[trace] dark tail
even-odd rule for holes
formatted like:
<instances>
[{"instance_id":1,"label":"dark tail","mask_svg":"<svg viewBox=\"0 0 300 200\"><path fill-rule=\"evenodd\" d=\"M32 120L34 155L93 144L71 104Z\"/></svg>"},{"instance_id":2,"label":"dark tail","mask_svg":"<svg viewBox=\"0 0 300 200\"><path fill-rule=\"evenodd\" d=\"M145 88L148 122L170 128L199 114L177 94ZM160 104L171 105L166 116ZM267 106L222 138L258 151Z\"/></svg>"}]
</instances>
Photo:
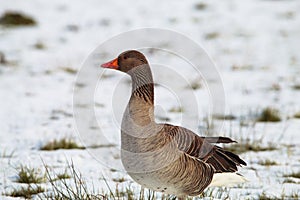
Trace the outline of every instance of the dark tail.
<instances>
[{"instance_id":1,"label":"dark tail","mask_svg":"<svg viewBox=\"0 0 300 200\"><path fill-rule=\"evenodd\" d=\"M216 149L214 151L213 155L209 158L208 158L206 162L210 164L215 168L216 172L216 173L227 172L236 172L237 170L237 166L241 166L242 165L246 166L247 165L245 161L244 161L237 155L231 152L225 150L220 147L216 146L215 145Z\"/></svg>"}]
</instances>

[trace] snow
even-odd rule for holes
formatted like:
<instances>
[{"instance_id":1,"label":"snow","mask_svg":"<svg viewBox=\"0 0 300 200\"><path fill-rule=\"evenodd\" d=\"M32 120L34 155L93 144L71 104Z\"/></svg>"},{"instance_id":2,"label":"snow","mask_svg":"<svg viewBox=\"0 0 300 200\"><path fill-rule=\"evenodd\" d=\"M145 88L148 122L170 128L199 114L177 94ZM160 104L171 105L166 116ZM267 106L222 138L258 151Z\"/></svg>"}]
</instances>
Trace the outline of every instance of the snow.
<instances>
[{"instance_id":1,"label":"snow","mask_svg":"<svg viewBox=\"0 0 300 200\"><path fill-rule=\"evenodd\" d=\"M263 192L271 196L281 197L282 191L287 195L295 192L300 193L299 184L283 183L285 174L299 171L300 160L299 141L300 119L289 118L300 110L300 90L294 90L293 86L299 84L300 62L299 48L300 44L300 21L298 12L300 3L294 0L279 1L265 0L240 0L219 1L215 0L203 2L206 6L203 10L196 9L197 0L163 2L158 0L142 1L103 1L95 0L66 2L58 0L50 1L35 0L25 1L10 0L1 2L0 15L9 10L20 11L34 18L39 23L36 27L0 28L0 51L4 54L9 63L0 65L0 128L0 194L18 186L14 181L19 165L27 165L41 169L46 165L63 170L67 165L67 161L72 160L76 168L89 183L93 183L100 190L108 190L101 179L103 174L109 181L111 188L117 185L111 178L125 177L125 182L120 185L137 187L123 171L119 156L120 135L119 126L122 114L130 94L129 78L120 72L104 71L105 77L99 80L95 93L95 114L98 124L88 124L92 130L84 139L79 133L73 117L73 93L77 76L62 69L66 67L79 71L85 61L98 46L113 36L134 29L148 27L165 28L184 34L202 46L216 64L223 81L223 85L226 97L226 113L239 117L236 121L230 122L226 121L221 127L220 134L230 136L237 140L242 137L261 139L264 144L275 143L279 149L274 151L242 153L241 157L248 162L248 166L239 170L249 181L241 187L230 188L229 194L232 199L247 199L256 198ZM146 51L151 63L157 63L153 66L154 80L163 86L156 86L155 101L158 107L156 113L159 121L168 116L169 123L181 124L182 118L187 117L188 121L184 125L197 132L199 125L207 125L202 121L210 112L209 103L209 94L204 79L202 88L194 91L186 89L189 81L200 79L190 68L182 68L184 61L163 52L152 54ZM66 137L90 145L116 144L116 147L82 150L62 150L47 152L38 149L48 141ZM268 106L279 109L283 120L278 123L257 123L252 127L240 127L239 119L251 119L257 112ZM185 106L183 113L172 113L168 111L173 107L184 106L173 91L193 94L199 110ZM166 64L179 71L182 77L175 73L159 73L159 64ZM270 166L262 166L257 163L268 158L275 161L280 165ZM113 58L103 53L97 64ZM37 49L33 46L39 42L45 45L45 49ZM272 90L273 84L279 85L280 90ZM94 75L99 75L98 68L93 68ZM210 38L206 35L216 33L216 38ZM13 199L6 196L0 196L1 199ZM121 171L111 172L111 168Z\"/></svg>"}]
</instances>

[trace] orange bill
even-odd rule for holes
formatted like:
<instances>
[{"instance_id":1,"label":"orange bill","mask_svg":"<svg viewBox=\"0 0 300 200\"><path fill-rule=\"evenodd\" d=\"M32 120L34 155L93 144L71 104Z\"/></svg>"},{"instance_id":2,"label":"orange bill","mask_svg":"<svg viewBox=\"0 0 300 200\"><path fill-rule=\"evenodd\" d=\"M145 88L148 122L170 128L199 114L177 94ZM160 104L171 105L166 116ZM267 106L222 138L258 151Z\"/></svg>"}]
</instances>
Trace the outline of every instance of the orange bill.
<instances>
[{"instance_id":1,"label":"orange bill","mask_svg":"<svg viewBox=\"0 0 300 200\"><path fill-rule=\"evenodd\" d=\"M101 65L101 67L106 68L114 69L118 69L119 68L118 63L118 59L117 58L113 60L108 62Z\"/></svg>"}]
</instances>

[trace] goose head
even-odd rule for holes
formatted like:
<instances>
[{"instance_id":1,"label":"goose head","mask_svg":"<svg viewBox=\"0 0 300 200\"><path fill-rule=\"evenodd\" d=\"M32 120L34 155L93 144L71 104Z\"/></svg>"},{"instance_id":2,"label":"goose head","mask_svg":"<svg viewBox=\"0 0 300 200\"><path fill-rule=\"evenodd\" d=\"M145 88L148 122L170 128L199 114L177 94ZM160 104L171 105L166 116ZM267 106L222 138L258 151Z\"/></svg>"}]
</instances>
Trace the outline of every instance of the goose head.
<instances>
[{"instance_id":1,"label":"goose head","mask_svg":"<svg viewBox=\"0 0 300 200\"><path fill-rule=\"evenodd\" d=\"M106 68L115 69L123 72L128 73L133 69L139 67L139 66L148 65L148 62L146 58L141 52L134 50L130 50L122 53L116 58L108 62L101 65L101 67Z\"/></svg>"}]
</instances>

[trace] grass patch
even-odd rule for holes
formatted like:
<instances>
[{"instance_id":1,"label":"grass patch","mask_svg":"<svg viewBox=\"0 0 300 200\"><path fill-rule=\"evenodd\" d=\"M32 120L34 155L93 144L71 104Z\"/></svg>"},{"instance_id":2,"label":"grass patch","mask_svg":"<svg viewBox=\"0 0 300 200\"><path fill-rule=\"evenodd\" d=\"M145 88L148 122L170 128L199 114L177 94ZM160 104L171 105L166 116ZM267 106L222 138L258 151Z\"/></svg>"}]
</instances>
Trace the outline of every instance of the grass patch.
<instances>
[{"instance_id":1,"label":"grass patch","mask_svg":"<svg viewBox=\"0 0 300 200\"><path fill-rule=\"evenodd\" d=\"M263 110L260 115L257 119L258 122L277 122L281 121L281 116L280 118L279 112L278 110L273 108L268 107L264 109Z\"/></svg>"},{"instance_id":2,"label":"grass patch","mask_svg":"<svg viewBox=\"0 0 300 200\"><path fill-rule=\"evenodd\" d=\"M300 84L295 84L292 88L295 90L300 90Z\"/></svg>"},{"instance_id":3,"label":"grass patch","mask_svg":"<svg viewBox=\"0 0 300 200\"><path fill-rule=\"evenodd\" d=\"M84 149L86 148L79 145L71 139L63 138L63 139L51 141L46 144L40 148L40 150L49 151L51 151L61 149Z\"/></svg>"},{"instance_id":4,"label":"grass patch","mask_svg":"<svg viewBox=\"0 0 300 200\"><path fill-rule=\"evenodd\" d=\"M209 197L209 199L230 199L229 194L230 188L218 187L214 187L210 188L210 187L206 189L205 189L203 193L200 196L201 199L206 199L206 197Z\"/></svg>"},{"instance_id":5,"label":"grass patch","mask_svg":"<svg viewBox=\"0 0 300 200\"><path fill-rule=\"evenodd\" d=\"M269 159L265 159L267 160L262 160L257 163L264 166L271 166L278 165L278 163Z\"/></svg>"},{"instance_id":6,"label":"grass patch","mask_svg":"<svg viewBox=\"0 0 300 200\"><path fill-rule=\"evenodd\" d=\"M234 71L244 71L253 70L254 67L253 66L248 64L243 65L239 65L235 64L233 65L232 65L231 69Z\"/></svg>"},{"instance_id":7,"label":"grass patch","mask_svg":"<svg viewBox=\"0 0 300 200\"><path fill-rule=\"evenodd\" d=\"M176 113L180 113L184 111L183 107L173 107L168 111L171 112Z\"/></svg>"},{"instance_id":8,"label":"grass patch","mask_svg":"<svg viewBox=\"0 0 300 200\"><path fill-rule=\"evenodd\" d=\"M296 118L300 119L300 111L296 113L292 116L295 118Z\"/></svg>"},{"instance_id":9,"label":"grass patch","mask_svg":"<svg viewBox=\"0 0 300 200\"><path fill-rule=\"evenodd\" d=\"M21 183L26 183L28 184L33 183L37 184L45 182L46 178L45 174L43 174L38 170L34 168L31 168L26 166L22 166L21 165L20 170L18 173L18 177L16 181L16 182Z\"/></svg>"},{"instance_id":10,"label":"grass patch","mask_svg":"<svg viewBox=\"0 0 300 200\"><path fill-rule=\"evenodd\" d=\"M5 54L2 52L0 52L0 64L7 64L8 63L6 59Z\"/></svg>"},{"instance_id":11,"label":"grass patch","mask_svg":"<svg viewBox=\"0 0 300 200\"><path fill-rule=\"evenodd\" d=\"M198 80L194 80L196 81L190 82L192 83L188 85L187 88L189 88L193 90L196 90L202 88L202 85L200 81Z\"/></svg>"},{"instance_id":12,"label":"grass patch","mask_svg":"<svg viewBox=\"0 0 300 200\"><path fill-rule=\"evenodd\" d=\"M284 177L289 177L296 178L300 179L300 171L296 172L292 172L291 174L285 174Z\"/></svg>"},{"instance_id":13,"label":"grass patch","mask_svg":"<svg viewBox=\"0 0 300 200\"><path fill-rule=\"evenodd\" d=\"M62 173L57 175L57 180L65 179L69 179L72 177L66 172Z\"/></svg>"},{"instance_id":14,"label":"grass patch","mask_svg":"<svg viewBox=\"0 0 300 200\"><path fill-rule=\"evenodd\" d=\"M156 116L156 119L159 121L165 122L169 122L171 119L169 117L161 116Z\"/></svg>"},{"instance_id":15,"label":"grass patch","mask_svg":"<svg viewBox=\"0 0 300 200\"><path fill-rule=\"evenodd\" d=\"M236 116L230 114L226 115L218 114L214 114L213 117L214 119L219 120L235 120L236 118Z\"/></svg>"},{"instance_id":16,"label":"grass patch","mask_svg":"<svg viewBox=\"0 0 300 200\"><path fill-rule=\"evenodd\" d=\"M299 199L299 193L298 191L294 192L290 193L292 194L286 195L284 191L283 190L280 196L271 195L267 195L265 191L264 191L260 194L259 195L257 199L262 200L294 200Z\"/></svg>"},{"instance_id":17,"label":"grass patch","mask_svg":"<svg viewBox=\"0 0 300 200\"><path fill-rule=\"evenodd\" d=\"M288 200L298 200L300 196L299 195L299 190L295 191L293 191L288 195L285 194L283 190L283 193L282 191L281 198L277 198L277 199Z\"/></svg>"},{"instance_id":18,"label":"grass patch","mask_svg":"<svg viewBox=\"0 0 300 200\"><path fill-rule=\"evenodd\" d=\"M3 152L0 153L0 158L10 158L14 157L15 150L14 152L14 150L10 152L7 152L4 148Z\"/></svg>"},{"instance_id":19,"label":"grass patch","mask_svg":"<svg viewBox=\"0 0 300 200\"><path fill-rule=\"evenodd\" d=\"M31 26L36 25L36 21L32 18L30 17L25 15L18 12L14 12L8 11L10 12L5 12L0 18L0 25L7 26Z\"/></svg>"},{"instance_id":20,"label":"grass patch","mask_svg":"<svg viewBox=\"0 0 300 200\"><path fill-rule=\"evenodd\" d=\"M38 193L43 193L45 190L40 186L33 187L29 185L26 187L22 187L17 189L13 189L11 192L7 193L5 193L6 196L17 197L22 197L26 199L31 199L33 195L40 194Z\"/></svg>"},{"instance_id":21,"label":"grass patch","mask_svg":"<svg viewBox=\"0 0 300 200\"><path fill-rule=\"evenodd\" d=\"M240 143L231 144L228 146L224 147L225 150L230 151L236 154L239 154L244 153L250 151L256 152L265 151L270 151L277 150L276 146L271 143L270 143L266 146L262 146L260 141L251 141L248 139L247 139L239 142Z\"/></svg>"},{"instance_id":22,"label":"grass patch","mask_svg":"<svg viewBox=\"0 0 300 200\"><path fill-rule=\"evenodd\" d=\"M120 183L125 182L125 178L123 177L121 178L115 178L111 179L115 182L116 182Z\"/></svg>"},{"instance_id":23,"label":"grass patch","mask_svg":"<svg viewBox=\"0 0 300 200\"><path fill-rule=\"evenodd\" d=\"M123 178L117 180L116 186L113 190L103 176L103 179L107 187L107 191L101 191L97 192L94 188L88 187L81 174L77 172L72 162L71 166L69 163L68 169L70 173L71 177L70 181L66 181L65 179L58 180L56 181L53 179L48 167L46 167L46 171L47 177L51 185L51 194L47 193L42 194L44 198L39 199L70 199L94 200L115 199L122 199L133 200L137 199L142 200L175 200L177 196L164 194L160 196L156 195L156 192L148 189L134 189L130 186L121 186L121 181L119 180L125 181L125 179ZM211 199L213 198L228 199L229 197L229 193L227 188L209 188L204 191L204 193L195 199L200 199L208 197ZM195 198L190 197L186 200L191 200Z\"/></svg>"},{"instance_id":24,"label":"grass patch","mask_svg":"<svg viewBox=\"0 0 300 200\"><path fill-rule=\"evenodd\" d=\"M296 191L292 193L289 197L289 198L294 199L299 199L300 197L299 191Z\"/></svg>"},{"instance_id":25,"label":"grass patch","mask_svg":"<svg viewBox=\"0 0 300 200\"><path fill-rule=\"evenodd\" d=\"M206 40L210 40L218 38L220 35L218 32L213 32L205 34L205 36L204 36Z\"/></svg>"},{"instance_id":26,"label":"grass patch","mask_svg":"<svg viewBox=\"0 0 300 200\"><path fill-rule=\"evenodd\" d=\"M113 168L111 168L110 171L113 172L117 172L117 170Z\"/></svg>"},{"instance_id":27,"label":"grass patch","mask_svg":"<svg viewBox=\"0 0 300 200\"><path fill-rule=\"evenodd\" d=\"M202 85L201 84L197 82L194 82L191 84L191 88L194 90L196 90L202 87Z\"/></svg>"},{"instance_id":28,"label":"grass patch","mask_svg":"<svg viewBox=\"0 0 300 200\"><path fill-rule=\"evenodd\" d=\"M196 10L204 10L208 7L207 6L205 3L201 2L196 4L194 5L196 6L194 6Z\"/></svg>"},{"instance_id":29,"label":"grass patch","mask_svg":"<svg viewBox=\"0 0 300 200\"><path fill-rule=\"evenodd\" d=\"M66 174L58 174L57 177L58 180L65 179L69 179L72 177L70 175Z\"/></svg>"},{"instance_id":30,"label":"grass patch","mask_svg":"<svg viewBox=\"0 0 300 200\"><path fill-rule=\"evenodd\" d=\"M77 74L77 70L69 67L61 67L61 71L62 70L67 73L75 75L73 74Z\"/></svg>"},{"instance_id":31,"label":"grass patch","mask_svg":"<svg viewBox=\"0 0 300 200\"><path fill-rule=\"evenodd\" d=\"M118 199L121 199L119 198L124 199L133 200L135 199L134 196L133 190L130 188L129 187L124 189L120 190L119 189L117 186L114 192L114 194L111 194L111 197Z\"/></svg>"},{"instance_id":32,"label":"grass patch","mask_svg":"<svg viewBox=\"0 0 300 200\"><path fill-rule=\"evenodd\" d=\"M284 183L288 183L295 184L298 183L294 180L290 178L286 178L283 182Z\"/></svg>"},{"instance_id":33,"label":"grass patch","mask_svg":"<svg viewBox=\"0 0 300 200\"><path fill-rule=\"evenodd\" d=\"M258 196L258 200L274 200L279 198L273 197L268 196L265 192L263 192Z\"/></svg>"},{"instance_id":34,"label":"grass patch","mask_svg":"<svg viewBox=\"0 0 300 200\"><path fill-rule=\"evenodd\" d=\"M73 162L69 167L71 175L70 174L71 181L66 181L66 179L65 178L61 179L57 179L58 175L57 174L55 178L52 178L51 174L48 167L46 166L45 165L47 178L48 179L51 185L51 189L52 193L50 194L44 194L44 198L40 198L43 199L56 199L60 200L63 199L69 199L96 200L100 200L107 199L106 196L99 194L93 194L96 192L91 192L86 183L83 179L81 175L76 171Z\"/></svg>"},{"instance_id":35,"label":"grass patch","mask_svg":"<svg viewBox=\"0 0 300 200\"><path fill-rule=\"evenodd\" d=\"M42 50L46 48L45 44L39 41L33 45L34 48L40 50Z\"/></svg>"},{"instance_id":36,"label":"grass patch","mask_svg":"<svg viewBox=\"0 0 300 200\"><path fill-rule=\"evenodd\" d=\"M102 148L110 148L118 146L115 144L100 144L98 145L92 145L87 147L93 149Z\"/></svg>"}]
</instances>

